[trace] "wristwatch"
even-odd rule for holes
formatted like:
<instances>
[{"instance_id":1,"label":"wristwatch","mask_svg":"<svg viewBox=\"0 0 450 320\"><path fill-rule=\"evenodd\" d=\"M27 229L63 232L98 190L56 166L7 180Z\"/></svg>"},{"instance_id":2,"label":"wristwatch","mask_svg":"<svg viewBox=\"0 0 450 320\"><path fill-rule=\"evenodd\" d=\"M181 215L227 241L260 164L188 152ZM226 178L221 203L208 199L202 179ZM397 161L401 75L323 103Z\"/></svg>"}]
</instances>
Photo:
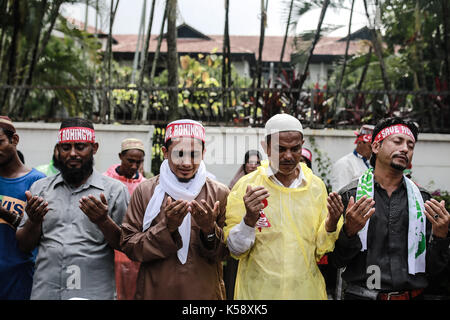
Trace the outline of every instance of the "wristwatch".
<instances>
[{"instance_id":1,"label":"wristwatch","mask_svg":"<svg viewBox=\"0 0 450 320\"><path fill-rule=\"evenodd\" d=\"M206 237L206 240L209 242L211 242L215 240L215 233L210 233L212 234L208 234Z\"/></svg>"}]
</instances>

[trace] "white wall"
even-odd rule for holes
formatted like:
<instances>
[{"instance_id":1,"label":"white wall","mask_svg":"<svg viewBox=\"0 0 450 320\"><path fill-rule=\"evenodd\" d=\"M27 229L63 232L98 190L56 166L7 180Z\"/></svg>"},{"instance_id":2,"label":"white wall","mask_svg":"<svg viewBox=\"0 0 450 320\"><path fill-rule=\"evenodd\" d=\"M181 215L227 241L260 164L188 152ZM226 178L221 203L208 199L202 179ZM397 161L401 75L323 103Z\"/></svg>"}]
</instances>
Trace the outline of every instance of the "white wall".
<instances>
[{"instance_id":1,"label":"white wall","mask_svg":"<svg viewBox=\"0 0 450 320\"><path fill-rule=\"evenodd\" d=\"M250 148L258 150L266 157L259 142L264 139L264 129L242 128L230 129L226 128L208 127L206 133L206 149L205 162L209 171L216 175L217 179L223 183L228 184L244 160L244 154ZM438 134L425 134L421 133L416 145L413 160L412 175L416 182L432 191L438 188L445 190L450 190L450 144L450 135ZM355 136L352 130L336 130L332 129L318 130L305 129L305 147L311 150L313 154L313 171L317 172L314 152L311 147L310 138L314 137L316 144L325 157L329 157L331 164L344 155L353 151Z\"/></svg>"},{"instance_id":2,"label":"white wall","mask_svg":"<svg viewBox=\"0 0 450 320\"><path fill-rule=\"evenodd\" d=\"M322 86L326 84L328 79L328 70L333 68L334 67L330 64L322 63L311 63L309 66L308 70L309 74L306 80L305 79L305 83L304 87L306 88L314 86L317 82L319 85L322 89ZM302 72L303 70L303 66L297 64L296 68L296 72Z\"/></svg>"},{"instance_id":3,"label":"white wall","mask_svg":"<svg viewBox=\"0 0 450 320\"><path fill-rule=\"evenodd\" d=\"M250 67L248 61L244 60L240 60L242 61L232 61L232 63L235 68L235 69L239 76L244 77L250 78Z\"/></svg>"},{"instance_id":4,"label":"white wall","mask_svg":"<svg viewBox=\"0 0 450 320\"><path fill-rule=\"evenodd\" d=\"M205 162L208 170L216 176L219 181L227 185L243 162L245 152L250 149L257 149L266 157L260 144L264 137L264 130L259 128L240 128L206 127L206 147ZM413 161L413 166L412 170L415 181L432 191L438 188L445 190L450 190L450 141L450 135L440 134L425 134L421 133L416 146ZM103 172L111 165L119 162L118 155L121 141L126 138L135 137L143 140L146 150L149 150L146 154L144 166L146 171L150 171L150 149L152 136L154 127L146 125L104 125L96 124L95 127L97 139L99 143L99 150L95 157L95 165L98 170ZM50 161L59 126L59 124L35 123L14 123L20 138L18 149L24 153L26 164L33 167ZM352 130L335 130L331 129L319 130L305 129L305 147L311 149L310 137L314 137L321 152L330 159L331 163L353 150L355 137ZM317 168L314 160L315 155L313 151L313 170L317 172Z\"/></svg>"},{"instance_id":5,"label":"white wall","mask_svg":"<svg viewBox=\"0 0 450 320\"><path fill-rule=\"evenodd\" d=\"M146 152L144 163L144 171L150 171L151 163L151 149L154 126L142 125L110 125L94 124L96 135L96 140L99 144L99 148L97 153L94 157L95 161L95 167L98 171L102 172L106 171L109 166L120 162L118 155L120 151L122 140L126 138L137 138L143 141ZM17 149L23 153L25 158L25 164L30 167L48 163L51 160L54 146L57 140L57 134L59 129L60 123L19 123L15 122L14 124L20 140Z\"/></svg>"}]
</instances>

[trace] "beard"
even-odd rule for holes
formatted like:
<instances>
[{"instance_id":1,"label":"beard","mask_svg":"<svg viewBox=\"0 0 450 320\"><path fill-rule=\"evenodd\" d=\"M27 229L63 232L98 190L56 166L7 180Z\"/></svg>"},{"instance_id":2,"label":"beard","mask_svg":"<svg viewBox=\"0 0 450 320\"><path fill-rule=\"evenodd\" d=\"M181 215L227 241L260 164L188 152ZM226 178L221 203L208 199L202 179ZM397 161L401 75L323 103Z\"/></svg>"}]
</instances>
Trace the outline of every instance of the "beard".
<instances>
[{"instance_id":1,"label":"beard","mask_svg":"<svg viewBox=\"0 0 450 320\"><path fill-rule=\"evenodd\" d=\"M403 172L406 168L407 167L400 164L392 162L391 161L390 166L393 168L399 171L402 171Z\"/></svg>"},{"instance_id":2,"label":"beard","mask_svg":"<svg viewBox=\"0 0 450 320\"><path fill-rule=\"evenodd\" d=\"M82 164L80 168L70 168L68 167L58 159L54 158L54 166L59 169L61 173L63 178L69 185L78 186L91 174L93 170L93 166L94 162L93 153L91 153L88 160Z\"/></svg>"},{"instance_id":3,"label":"beard","mask_svg":"<svg viewBox=\"0 0 450 320\"><path fill-rule=\"evenodd\" d=\"M406 169L406 166L402 164L396 163L395 164L394 159L397 157L394 157L391 161L390 166L395 169L399 171L403 171L402 172ZM405 155L406 159L406 162L409 162L409 158L406 156Z\"/></svg>"},{"instance_id":4,"label":"beard","mask_svg":"<svg viewBox=\"0 0 450 320\"><path fill-rule=\"evenodd\" d=\"M58 167L60 164L56 156L54 154L52 158L53 164L53 166L57 169L59 170L59 167Z\"/></svg>"},{"instance_id":5,"label":"beard","mask_svg":"<svg viewBox=\"0 0 450 320\"><path fill-rule=\"evenodd\" d=\"M183 183L187 183L191 180L195 178L196 174L196 173L190 178L181 178L177 176L176 177L179 182Z\"/></svg>"}]
</instances>

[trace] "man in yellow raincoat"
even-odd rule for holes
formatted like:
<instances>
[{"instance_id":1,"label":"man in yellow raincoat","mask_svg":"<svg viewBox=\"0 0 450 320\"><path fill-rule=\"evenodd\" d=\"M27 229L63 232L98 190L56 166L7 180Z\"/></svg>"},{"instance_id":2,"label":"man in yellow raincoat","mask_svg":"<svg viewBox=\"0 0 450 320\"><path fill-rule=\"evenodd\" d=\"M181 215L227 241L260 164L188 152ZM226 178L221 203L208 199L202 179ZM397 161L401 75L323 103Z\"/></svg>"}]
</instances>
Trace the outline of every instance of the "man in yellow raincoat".
<instances>
[{"instance_id":1,"label":"man in yellow raincoat","mask_svg":"<svg viewBox=\"0 0 450 320\"><path fill-rule=\"evenodd\" d=\"M342 225L341 215L329 215L327 207L327 190L322 180L313 174L305 164L300 162L303 139L303 129L299 120L287 114L278 114L268 120L265 127L266 137L262 144L264 150L268 156L269 161L263 161L257 170L243 177L236 183L228 197L226 217L225 235L228 247L232 255L240 260L234 297L236 299L327 299L325 283L316 263L327 252L332 251Z\"/></svg>"}]
</instances>

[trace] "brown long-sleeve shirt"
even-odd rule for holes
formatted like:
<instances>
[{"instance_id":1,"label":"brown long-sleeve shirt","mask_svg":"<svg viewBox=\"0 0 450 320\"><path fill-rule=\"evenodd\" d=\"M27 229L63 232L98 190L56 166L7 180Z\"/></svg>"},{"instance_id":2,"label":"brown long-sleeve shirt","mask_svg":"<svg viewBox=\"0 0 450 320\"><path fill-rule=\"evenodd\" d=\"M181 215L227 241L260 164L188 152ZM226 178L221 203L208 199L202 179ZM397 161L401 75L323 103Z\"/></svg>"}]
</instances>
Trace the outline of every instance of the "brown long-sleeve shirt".
<instances>
[{"instance_id":1,"label":"brown long-sleeve shirt","mask_svg":"<svg viewBox=\"0 0 450 320\"><path fill-rule=\"evenodd\" d=\"M191 235L187 260L185 264L181 264L177 256L177 252L182 246L181 237L177 230L173 235L168 231L164 209L166 205L168 194L165 195L160 212L146 231L142 231L143 220L146 208L159 181L159 175L140 184L133 193L127 212L122 224L121 248L130 259L141 262L137 282L136 299L190 299L194 300L207 299L225 299L225 292L222 275L222 261L229 255L228 250L224 242L223 228L225 221L226 202L229 190L225 185L207 178L204 186L195 200L199 202L203 198L213 208L215 201L220 201L215 230L216 240L209 242L205 239L194 219L191 220Z\"/></svg>"}]
</instances>

